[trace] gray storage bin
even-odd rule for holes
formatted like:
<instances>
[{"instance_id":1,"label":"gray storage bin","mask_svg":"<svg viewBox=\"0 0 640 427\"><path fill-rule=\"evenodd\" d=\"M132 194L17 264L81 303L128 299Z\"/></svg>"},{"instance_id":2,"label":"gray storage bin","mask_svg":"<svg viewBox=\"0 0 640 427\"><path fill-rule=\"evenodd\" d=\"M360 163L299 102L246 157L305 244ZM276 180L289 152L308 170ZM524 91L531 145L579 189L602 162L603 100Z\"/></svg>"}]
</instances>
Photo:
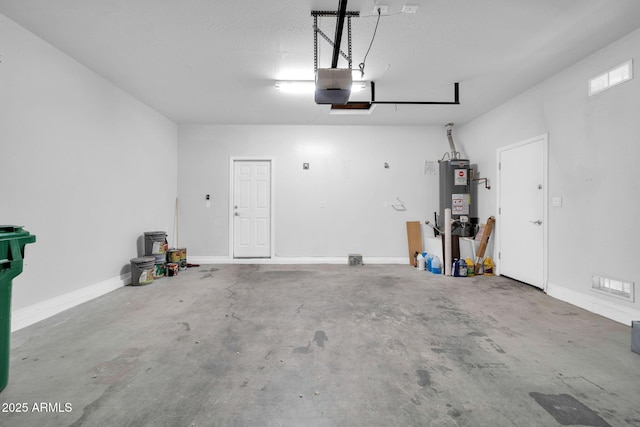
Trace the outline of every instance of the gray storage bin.
<instances>
[{"instance_id":1,"label":"gray storage bin","mask_svg":"<svg viewBox=\"0 0 640 427\"><path fill-rule=\"evenodd\" d=\"M640 321L632 321L631 344L631 350L636 353L640 354Z\"/></svg>"}]
</instances>

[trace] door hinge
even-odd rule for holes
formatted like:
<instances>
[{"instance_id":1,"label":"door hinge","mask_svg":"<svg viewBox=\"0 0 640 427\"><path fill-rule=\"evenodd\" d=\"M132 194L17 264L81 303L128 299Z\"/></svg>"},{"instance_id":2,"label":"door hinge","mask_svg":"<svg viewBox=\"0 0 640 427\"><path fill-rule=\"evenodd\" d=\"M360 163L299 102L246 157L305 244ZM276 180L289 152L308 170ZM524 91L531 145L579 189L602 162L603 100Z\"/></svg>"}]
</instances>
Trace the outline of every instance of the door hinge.
<instances>
[{"instance_id":1,"label":"door hinge","mask_svg":"<svg viewBox=\"0 0 640 427\"><path fill-rule=\"evenodd\" d=\"M501 162L499 162L498 165L498 169L501 170Z\"/></svg>"},{"instance_id":2,"label":"door hinge","mask_svg":"<svg viewBox=\"0 0 640 427\"><path fill-rule=\"evenodd\" d=\"M501 259L501 252L498 252L498 259Z\"/></svg>"},{"instance_id":3,"label":"door hinge","mask_svg":"<svg viewBox=\"0 0 640 427\"><path fill-rule=\"evenodd\" d=\"M501 208L498 209L498 213L500 216L501 212Z\"/></svg>"}]
</instances>

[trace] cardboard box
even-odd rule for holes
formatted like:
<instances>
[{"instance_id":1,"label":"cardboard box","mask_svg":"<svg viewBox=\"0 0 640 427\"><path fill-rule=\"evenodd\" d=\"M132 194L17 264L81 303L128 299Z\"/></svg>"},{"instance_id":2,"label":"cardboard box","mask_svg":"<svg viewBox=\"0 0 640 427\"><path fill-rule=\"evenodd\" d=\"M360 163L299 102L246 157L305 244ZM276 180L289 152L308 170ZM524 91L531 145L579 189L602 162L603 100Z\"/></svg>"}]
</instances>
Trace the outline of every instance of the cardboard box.
<instances>
[{"instance_id":1,"label":"cardboard box","mask_svg":"<svg viewBox=\"0 0 640 427\"><path fill-rule=\"evenodd\" d=\"M419 221L406 221L407 234L408 246L409 264L416 268L417 262L414 256L417 253L423 253L422 243L422 239L421 226Z\"/></svg>"}]
</instances>

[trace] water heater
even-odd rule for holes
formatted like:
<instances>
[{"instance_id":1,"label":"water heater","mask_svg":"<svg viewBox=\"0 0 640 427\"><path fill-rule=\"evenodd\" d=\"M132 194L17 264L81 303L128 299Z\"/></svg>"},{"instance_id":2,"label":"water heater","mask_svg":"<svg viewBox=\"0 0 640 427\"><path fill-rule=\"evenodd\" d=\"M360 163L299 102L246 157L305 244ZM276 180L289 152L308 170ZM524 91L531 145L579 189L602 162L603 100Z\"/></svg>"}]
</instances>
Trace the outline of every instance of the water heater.
<instances>
[{"instance_id":1,"label":"water heater","mask_svg":"<svg viewBox=\"0 0 640 427\"><path fill-rule=\"evenodd\" d=\"M452 226L452 235L467 237L474 237L477 227L478 219L476 214L477 210L473 200L471 187L472 171L469 160L456 158L440 161L439 168L439 207L438 228L444 230L445 209L450 208L453 223Z\"/></svg>"}]
</instances>

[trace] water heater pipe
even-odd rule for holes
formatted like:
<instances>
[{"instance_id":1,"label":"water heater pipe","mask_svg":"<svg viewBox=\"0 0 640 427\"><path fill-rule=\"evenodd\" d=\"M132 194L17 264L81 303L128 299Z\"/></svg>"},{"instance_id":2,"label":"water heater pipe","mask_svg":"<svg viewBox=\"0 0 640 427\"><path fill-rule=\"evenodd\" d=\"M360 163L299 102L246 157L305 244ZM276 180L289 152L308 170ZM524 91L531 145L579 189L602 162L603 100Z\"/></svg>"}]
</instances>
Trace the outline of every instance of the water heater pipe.
<instances>
[{"instance_id":1,"label":"water heater pipe","mask_svg":"<svg viewBox=\"0 0 640 427\"><path fill-rule=\"evenodd\" d=\"M459 152L456 151L456 149L452 136L452 129L454 125L453 123L449 123L444 126L447 130L447 135L451 151L450 159L457 159L459 156Z\"/></svg>"},{"instance_id":2,"label":"water heater pipe","mask_svg":"<svg viewBox=\"0 0 640 427\"><path fill-rule=\"evenodd\" d=\"M445 264L445 275L450 276L452 275L452 261L451 257L452 253L451 236L452 229L451 218L451 208L446 208L444 212L445 214L444 227L445 247L445 251L443 263Z\"/></svg>"}]
</instances>

